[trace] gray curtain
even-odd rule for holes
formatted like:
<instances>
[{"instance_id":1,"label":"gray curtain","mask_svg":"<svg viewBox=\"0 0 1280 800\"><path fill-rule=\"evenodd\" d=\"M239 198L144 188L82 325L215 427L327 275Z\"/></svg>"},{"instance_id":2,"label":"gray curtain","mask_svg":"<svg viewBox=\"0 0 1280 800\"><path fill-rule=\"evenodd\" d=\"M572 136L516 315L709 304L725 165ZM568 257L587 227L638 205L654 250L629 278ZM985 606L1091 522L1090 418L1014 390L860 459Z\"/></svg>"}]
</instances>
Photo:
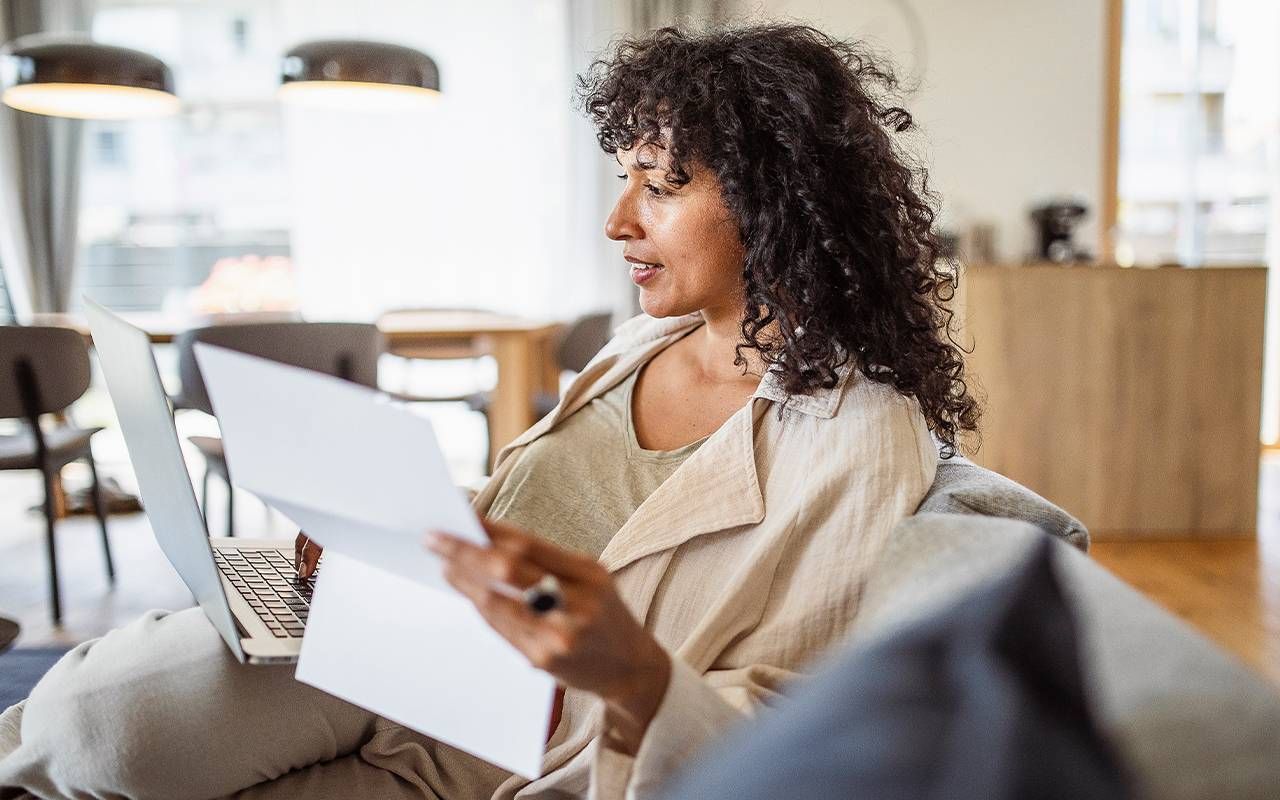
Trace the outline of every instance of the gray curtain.
<instances>
[{"instance_id":1,"label":"gray curtain","mask_svg":"<svg viewBox=\"0 0 1280 800\"><path fill-rule=\"evenodd\" d=\"M0 104L0 262L5 272L5 282L18 322L28 322L32 313L68 311L71 300L75 267L81 122L20 112ZM0 0L0 41L6 42L34 32L87 32L87 5L80 0Z\"/></svg>"}]
</instances>

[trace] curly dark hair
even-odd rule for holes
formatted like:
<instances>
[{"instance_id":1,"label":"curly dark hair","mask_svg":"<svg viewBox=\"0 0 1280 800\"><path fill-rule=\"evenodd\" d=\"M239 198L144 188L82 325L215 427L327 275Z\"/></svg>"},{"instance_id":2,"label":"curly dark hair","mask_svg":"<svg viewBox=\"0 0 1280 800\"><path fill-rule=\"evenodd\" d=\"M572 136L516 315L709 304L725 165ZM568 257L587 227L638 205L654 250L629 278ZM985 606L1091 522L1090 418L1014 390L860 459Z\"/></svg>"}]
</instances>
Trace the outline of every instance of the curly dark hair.
<instances>
[{"instance_id":1,"label":"curly dark hair","mask_svg":"<svg viewBox=\"0 0 1280 800\"><path fill-rule=\"evenodd\" d=\"M917 400L946 457L954 456L961 431L976 431L980 408L965 381L964 350L954 341L950 303L957 287L956 264L943 256L926 172L899 147L895 138L913 127L911 114L886 100L900 87L891 69L862 43L837 40L807 25L767 24L692 31L675 26L620 40L578 79L578 100L597 127L598 143L610 155L644 143L666 148L672 164L666 179L677 186L689 183L694 165L711 170L737 223L744 250L745 313L736 363L745 367L744 348L757 350L765 364L779 371L784 390L793 397L836 385L836 370L852 359L863 374Z\"/></svg>"}]
</instances>

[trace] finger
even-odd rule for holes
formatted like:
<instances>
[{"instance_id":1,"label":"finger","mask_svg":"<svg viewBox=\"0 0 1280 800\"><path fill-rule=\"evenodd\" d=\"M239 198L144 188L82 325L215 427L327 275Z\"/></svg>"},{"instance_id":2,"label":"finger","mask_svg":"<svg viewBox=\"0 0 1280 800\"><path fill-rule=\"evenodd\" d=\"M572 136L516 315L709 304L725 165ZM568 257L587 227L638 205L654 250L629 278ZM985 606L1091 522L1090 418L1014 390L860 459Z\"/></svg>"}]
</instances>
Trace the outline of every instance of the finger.
<instances>
[{"instance_id":1,"label":"finger","mask_svg":"<svg viewBox=\"0 0 1280 800\"><path fill-rule=\"evenodd\" d=\"M597 561L583 554L560 547L512 524L490 519L481 519L482 524L494 544L494 549L518 556L522 561L529 562L561 578L586 581L598 577L602 569Z\"/></svg>"},{"instance_id":2,"label":"finger","mask_svg":"<svg viewBox=\"0 0 1280 800\"><path fill-rule=\"evenodd\" d=\"M295 571L301 572L301 561L302 555L308 541L308 537L300 530L295 540L294 565Z\"/></svg>"},{"instance_id":3,"label":"finger","mask_svg":"<svg viewBox=\"0 0 1280 800\"><path fill-rule=\"evenodd\" d=\"M520 557L518 553L501 550L494 547L482 547L446 534L438 534L427 538L427 547L445 560L448 568L487 587L496 582L519 588L524 588L532 585L542 578L544 572L535 565Z\"/></svg>"}]
</instances>

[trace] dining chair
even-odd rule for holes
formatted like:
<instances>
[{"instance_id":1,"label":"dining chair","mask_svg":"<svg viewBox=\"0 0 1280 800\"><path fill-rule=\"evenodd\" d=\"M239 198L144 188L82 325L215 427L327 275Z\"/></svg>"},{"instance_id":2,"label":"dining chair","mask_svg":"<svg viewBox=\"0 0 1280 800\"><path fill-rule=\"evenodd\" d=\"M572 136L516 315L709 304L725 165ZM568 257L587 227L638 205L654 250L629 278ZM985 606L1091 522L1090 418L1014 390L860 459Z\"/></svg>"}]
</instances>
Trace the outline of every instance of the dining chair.
<instances>
[{"instance_id":1,"label":"dining chair","mask_svg":"<svg viewBox=\"0 0 1280 800\"><path fill-rule=\"evenodd\" d=\"M555 358L560 371L581 372L595 355L599 352L610 339L612 324L612 314L608 312L592 312L578 317L565 328L555 348ZM540 395L535 405L539 419L552 411L559 401L558 392L553 395Z\"/></svg>"},{"instance_id":2,"label":"dining chair","mask_svg":"<svg viewBox=\"0 0 1280 800\"><path fill-rule=\"evenodd\" d=\"M50 575L50 604L53 624L61 624L62 611L55 543L56 503L61 468L72 461L83 460L90 470L92 507L99 523L108 581L114 585L115 573L110 548L106 515L90 438L102 428L78 428L64 412L88 390L91 377L88 349L80 333L66 328L31 326L0 326L0 419L20 419L25 427L17 434L0 436L0 470L40 470L44 485L44 512L46 520L46 543ZM62 415L46 428L41 425L41 416Z\"/></svg>"},{"instance_id":3,"label":"dining chair","mask_svg":"<svg viewBox=\"0 0 1280 800\"><path fill-rule=\"evenodd\" d=\"M382 335L375 325L362 323L324 322L263 322L218 324L186 331L175 338L181 389L174 399L175 408L195 409L216 417L194 354L194 344L205 343L341 378L372 388L377 388L378 360L384 349ZM226 535L234 536L234 492L221 438L212 436L190 436L189 440L205 460L206 469L202 485L202 509L208 521L210 474L217 474L228 486Z\"/></svg>"}]
</instances>

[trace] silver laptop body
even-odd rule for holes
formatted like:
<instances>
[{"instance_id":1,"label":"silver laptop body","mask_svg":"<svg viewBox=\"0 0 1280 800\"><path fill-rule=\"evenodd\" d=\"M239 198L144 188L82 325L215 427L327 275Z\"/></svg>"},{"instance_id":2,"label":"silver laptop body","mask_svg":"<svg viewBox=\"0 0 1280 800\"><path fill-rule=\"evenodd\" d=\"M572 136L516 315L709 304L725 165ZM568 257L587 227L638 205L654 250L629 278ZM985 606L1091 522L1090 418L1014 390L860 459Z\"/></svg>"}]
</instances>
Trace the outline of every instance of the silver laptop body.
<instances>
[{"instance_id":1,"label":"silver laptop body","mask_svg":"<svg viewBox=\"0 0 1280 800\"><path fill-rule=\"evenodd\" d=\"M86 308L94 343L137 477L143 503L159 545L204 612L239 661L252 664L292 663L297 660L311 597L312 579L299 582L293 570L293 546L278 539L209 538L184 461L168 397L163 387L147 334L85 297Z\"/></svg>"}]
</instances>

